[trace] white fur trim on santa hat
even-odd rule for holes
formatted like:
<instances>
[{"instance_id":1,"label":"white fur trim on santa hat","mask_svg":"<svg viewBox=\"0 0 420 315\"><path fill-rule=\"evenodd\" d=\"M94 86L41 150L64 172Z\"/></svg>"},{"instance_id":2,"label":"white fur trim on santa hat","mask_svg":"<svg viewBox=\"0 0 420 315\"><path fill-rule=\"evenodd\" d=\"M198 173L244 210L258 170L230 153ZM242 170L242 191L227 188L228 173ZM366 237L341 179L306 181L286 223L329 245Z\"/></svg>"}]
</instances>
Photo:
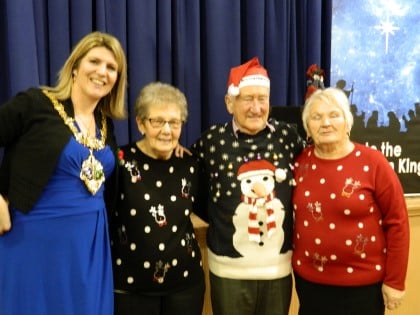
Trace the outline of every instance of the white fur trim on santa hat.
<instances>
[{"instance_id":1,"label":"white fur trim on santa hat","mask_svg":"<svg viewBox=\"0 0 420 315\"><path fill-rule=\"evenodd\" d=\"M237 179L241 181L243 179L251 177L258 175L268 175L273 176L274 174L271 170L265 169L256 169L258 170L253 170L247 171L242 173L237 176Z\"/></svg>"},{"instance_id":2,"label":"white fur trim on santa hat","mask_svg":"<svg viewBox=\"0 0 420 315\"><path fill-rule=\"evenodd\" d=\"M237 87L233 83L229 86L228 90L228 94L232 96L236 96L239 95L240 89L240 88L248 86L263 86L269 88L270 88L270 81L266 76L259 74L251 74L253 75L248 75L242 78L241 79Z\"/></svg>"}]
</instances>

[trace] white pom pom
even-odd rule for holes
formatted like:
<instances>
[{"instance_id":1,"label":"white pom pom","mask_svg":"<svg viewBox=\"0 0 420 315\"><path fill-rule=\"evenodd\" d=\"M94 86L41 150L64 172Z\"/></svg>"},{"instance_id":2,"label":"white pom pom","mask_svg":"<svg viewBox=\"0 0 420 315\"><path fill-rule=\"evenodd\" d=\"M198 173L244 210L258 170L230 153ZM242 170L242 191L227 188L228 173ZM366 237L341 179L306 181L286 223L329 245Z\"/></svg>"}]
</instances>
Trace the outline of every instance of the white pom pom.
<instances>
[{"instance_id":1,"label":"white pom pom","mask_svg":"<svg viewBox=\"0 0 420 315\"><path fill-rule=\"evenodd\" d=\"M275 172L275 177L277 182L281 182L285 180L286 178L286 171L283 169L276 169Z\"/></svg>"}]
</instances>

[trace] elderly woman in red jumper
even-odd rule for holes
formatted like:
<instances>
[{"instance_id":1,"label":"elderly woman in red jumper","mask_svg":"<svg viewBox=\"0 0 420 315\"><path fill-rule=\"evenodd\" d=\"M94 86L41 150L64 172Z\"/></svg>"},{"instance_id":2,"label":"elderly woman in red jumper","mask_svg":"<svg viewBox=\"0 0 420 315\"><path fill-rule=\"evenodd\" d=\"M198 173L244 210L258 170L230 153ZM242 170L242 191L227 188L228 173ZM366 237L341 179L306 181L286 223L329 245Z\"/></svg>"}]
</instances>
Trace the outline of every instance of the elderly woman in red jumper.
<instances>
[{"instance_id":1,"label":"elderly woman in red jumper","mask_svg":"<svg viewBox=\"0 0 420 315\"><path fill-rule=\"evenodd\" d=\"M294 172L297 185L293 197L295 215L294 250L292 261L300 305L299 315L314 314L332 314L377 315L384 314L386 306L390 310L398 308L403 298L408 259L409 243L409 230L407 210L402 188L398 178L385 157L379 151L351 141L349 137L353 121L347 97L341 90L334 88L315 91L306 101L302 115L303 124L308 137L312 139L313 145L308 146L296 160Z\"/></svg>"}]
</instances>

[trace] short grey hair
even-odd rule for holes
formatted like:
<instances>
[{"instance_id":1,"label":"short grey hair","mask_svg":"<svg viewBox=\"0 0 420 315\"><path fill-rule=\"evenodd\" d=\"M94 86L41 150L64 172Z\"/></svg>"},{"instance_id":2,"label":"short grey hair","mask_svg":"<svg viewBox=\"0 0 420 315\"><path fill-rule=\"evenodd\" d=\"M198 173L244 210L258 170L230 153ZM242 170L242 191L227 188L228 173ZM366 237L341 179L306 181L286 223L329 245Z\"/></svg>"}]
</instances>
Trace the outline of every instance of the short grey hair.
<instances>
[{"instance_id":1,"label":"short grey hair","mask_svg":"<svg viewBox=\"0 0 420 315\"><path fill-rule=\"evenodd\" d=\"M350 107L349 101L347 95L340 89L331 87L324 89L319 89L312 93L310 97L305 101L304 107L302 113L302 121L304 129L308 134L308 121L310 110L312 106L315 101L320 101L325 104L332 105L336 105L340 108L343 113L346 122L348 126L350 131L353 125L354 119Z\"/></svg>"},{"instance_id":2,"label":"short grey hair","mask_svg":"<svg viewBox=\"0 0 420 315\"><path fill-rule=\"evenodd\" d=\"M169 84L160 82L152 82L143 87L140 92L136 101L135 106L135 115L143 121L148 118L149 113L149 109L154 106L165 105L169 103L177 105L180 110L181 116L181 120L186 123L188 114L186 95L177 88Z\"/></svg>"}]
</instances>

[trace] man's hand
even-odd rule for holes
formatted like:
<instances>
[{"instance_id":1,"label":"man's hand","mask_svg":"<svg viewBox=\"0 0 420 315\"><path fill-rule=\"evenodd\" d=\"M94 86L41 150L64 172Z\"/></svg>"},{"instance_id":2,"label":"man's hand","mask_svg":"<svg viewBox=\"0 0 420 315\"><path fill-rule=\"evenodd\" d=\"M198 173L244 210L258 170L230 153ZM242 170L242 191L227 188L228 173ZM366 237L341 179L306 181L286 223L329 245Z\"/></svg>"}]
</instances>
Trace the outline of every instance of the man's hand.
<instances>
[{"instance_id":1,"label":"man's hand","mask_svg":"<svg viewBox=\"0 0 420 315\"><path fill-rule=\"evenodd\" d=\"M175 149L175 156L181 158L183 157L184 153L184 152L191 156L192 154L190 150L189 152L189 150L178 143L177 147Z\"/></svg>"}]
</instances>

